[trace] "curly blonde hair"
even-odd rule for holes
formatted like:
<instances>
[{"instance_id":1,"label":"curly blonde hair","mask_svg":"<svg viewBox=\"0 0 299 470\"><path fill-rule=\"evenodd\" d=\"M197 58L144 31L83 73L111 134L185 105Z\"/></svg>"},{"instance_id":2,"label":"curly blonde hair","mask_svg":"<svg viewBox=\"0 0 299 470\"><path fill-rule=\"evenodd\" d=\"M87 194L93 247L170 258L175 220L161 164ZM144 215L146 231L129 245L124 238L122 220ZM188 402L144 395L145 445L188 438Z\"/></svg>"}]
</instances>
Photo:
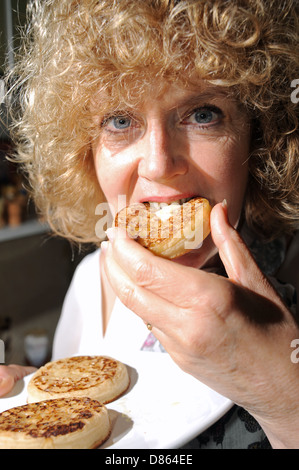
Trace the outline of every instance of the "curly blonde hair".
<instances>
[{"instance_id":1,"label":"curly blonde hair","mask_svg":"<svg viewBox=\"0 0 299 470\"><path fill-rule=\"evenodd\" d=\"M291 81L299 77L298 56L298 1L292 0L133 0L32 0L29 9L29 22L26 28L23 47L17 58L11 85L11 98L18 96L14 113L13 135L17 145L17 158L24 166L36 204L55 232L75 241L100 243L94 231L97 220L94 209L104 198L96 178L91 149L91 141L99 132L93 118L91 100L105 90L110 102L100 102L101 112L124 101L132 104L135 95L139 97L157 78L188 83L188 77L196 75L201 79L228 87L248 112L252 123L252 146L249 158L249 180L244 211L247 223L268 238L293 231L298 225L298 178L298 105L291 100Z\"/></svg>"}]
</instances>

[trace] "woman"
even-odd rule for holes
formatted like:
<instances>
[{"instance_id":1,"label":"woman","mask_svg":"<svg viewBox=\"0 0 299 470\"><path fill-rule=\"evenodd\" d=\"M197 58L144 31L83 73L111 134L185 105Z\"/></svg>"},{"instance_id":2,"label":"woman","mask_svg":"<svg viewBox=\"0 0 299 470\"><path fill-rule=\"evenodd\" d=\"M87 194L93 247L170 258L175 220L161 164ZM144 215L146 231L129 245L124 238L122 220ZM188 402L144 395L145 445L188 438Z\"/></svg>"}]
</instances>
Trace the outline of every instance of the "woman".
<instances>
[{"instance_id":1,"label":"woman","mask_svg":"<svg viewBox=\"0 0 299 470\"><path fill-rule=\"evenodd\" d=\"M77 271L67 296L55 339L53 358L97 349L99 344L134 351L148 347L146 323L151 331L150 339L156 347L167 351L182 369L234 401L237 405L218 423L224 430L218 444L212 429L191 444L206 447L298 447L299 440L296 424L298 420L298 366L291 359L291 342L299 336L294 307L294 289L267 276L280 274L283 281L294 285L299 282L291 265L298 253L298 108L290 99L290 83L298 74L298 9L294 1L286 1L282 10L279 0L228 1L171 0L53 1L34 2L32 26L25 56L18 64L15 72L19 78L22 108L21 116L16 119L15 137L19 145L18 160L22 162L33 190L36 203L55 231L75 241L100 243L97 226L101 212L100 203L107 200L113 217L121 207L136 202L168 203L197 195L207 198L213 207L211 215L211 234L200 249L192 251L175 262L158 258L131 240L110 229L106 232L110 241L84 260Z\"/></svg>"}]
</instances>

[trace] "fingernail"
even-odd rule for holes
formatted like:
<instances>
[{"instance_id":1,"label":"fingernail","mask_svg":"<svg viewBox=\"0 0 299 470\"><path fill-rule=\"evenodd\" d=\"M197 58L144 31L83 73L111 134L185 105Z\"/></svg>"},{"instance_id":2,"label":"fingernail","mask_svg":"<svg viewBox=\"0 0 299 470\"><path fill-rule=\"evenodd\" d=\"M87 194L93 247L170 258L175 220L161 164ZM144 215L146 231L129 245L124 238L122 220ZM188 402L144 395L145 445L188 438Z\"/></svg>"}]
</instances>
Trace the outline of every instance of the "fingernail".
<instances>
[{"instance_id":1,"label":"fingernail","mask_svg":"<svg viewBox=\"0 0 299 470\"><path fill-rule=\"evenodd\" d=\"M103 241L101 244L101 250L104 254L107 250L108 248L108 241Z\"/></svg>"},{"instance_id":2,"label":"fingernail","mask_svg":"<svg viewBox=\"0 0 299 470\"><path fill-rule=\"evenodd\" d=\"M222 207L226 209L227 207L227 201L225 198L222 202Z\"/></svg>"},{"instance_id":3,"label":"fingernail","mask_svg":"<svg viewBox=\"0 0 299 470\"><path fill-rule=\"evenodd\" d=\"M107 229L106 232L105 232L108 238L111 242L113 242L115 238L115 231L113 227L111 227Z\"/></svg>"}]
</instances>

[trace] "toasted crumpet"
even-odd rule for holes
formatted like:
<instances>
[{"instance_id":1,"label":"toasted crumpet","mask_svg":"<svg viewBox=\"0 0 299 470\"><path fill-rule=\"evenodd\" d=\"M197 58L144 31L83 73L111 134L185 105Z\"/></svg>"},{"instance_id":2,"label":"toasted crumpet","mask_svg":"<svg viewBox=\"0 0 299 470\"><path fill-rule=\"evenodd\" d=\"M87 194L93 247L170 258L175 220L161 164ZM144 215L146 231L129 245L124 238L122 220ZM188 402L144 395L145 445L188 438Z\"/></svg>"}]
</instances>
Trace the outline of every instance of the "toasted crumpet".
<instances>
[{"instance_id":1,"label":"toasted crumpet","mask_svg":"<svg viewBox=\"0 0 299 470\"><path fill-rule=\"evenodd\" d=\"M27 387L28 403L63 397L88 397L97 400L103 404L108 403L114 400L127 390L130 380L126 366L121 362L109 357L103 356L76 356L50 362L39 369L32 377Z\"/></svg>"},{"instance_id":2,"label":"toasted crumpet","mask_svg":"<svg viewBox=\"0 0 299 470\"><path fill-rule=\"evenodd\" d=\"M111 425L107 408L99 402L86 397L61 398L19 406L3 412L0 415L0 449L86 449L95 448L102 444L109 437L111 430Z\"/></svg>"}]
</instances>

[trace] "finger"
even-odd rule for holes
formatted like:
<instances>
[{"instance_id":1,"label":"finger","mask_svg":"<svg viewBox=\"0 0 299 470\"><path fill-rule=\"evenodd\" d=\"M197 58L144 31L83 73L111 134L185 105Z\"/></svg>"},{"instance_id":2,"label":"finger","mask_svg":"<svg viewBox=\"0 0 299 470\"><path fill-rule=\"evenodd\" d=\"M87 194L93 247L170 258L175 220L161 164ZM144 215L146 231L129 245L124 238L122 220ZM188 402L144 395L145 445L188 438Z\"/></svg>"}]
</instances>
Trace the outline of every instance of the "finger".
<instances>
[{"instance_id":1,"label":"finger","mask_svg":"<svg viewBox=\"0 0 299 470\"><path fill-rule=\"evenodd\" d=\"M210 219L211 227L211 233L213 240L219 251L220 256L229 278L237 283L263 295L270 286L266 278L260 270L248 248L237 231L230 225L228 218L228 213L226 204L217 204L212 210Z\"/></svg>"},{"instance_id":2,"label":"finger","mask_svg":"<svg viewBox=\"0 0 299 470\"><path fill-rule=\"evenodd\" d=\"M27 366L21 366L12 364L8 366L0 366L0 397L3 396L11 391L17 381L23 378L31 373L36 371L36 368Z\"/></svg>"},{"instance_id":3,"label":"finger","mask_svg":"<svg viewBox=\"0 0 299 470\"><path fill-rule=\"evenodd\" d=\"M197 316L196 336L201 337L204 332L205 321L201 322L197 313L201 304L198 297L194 296L190 308L183 308L173 303L174 294L169 293L170 300L165 299L149 289L135 284L114 258L113 249L110 242L107 242L102 258L103 265L106 275L117 296L127 308L134 312L142 319L145 324L149 323L152 327L152 332L168 352L178 349L180 344L189 344L189 339L194 333L194 321ZM218 322L218 316L215 316L215 321ZM184 295L188 296L188 292L184 291Z\"/></svg>"},{"instance_id":4,"label":"finger","mask_svg":"<svg viewBox=\"0 0 299 470\"><path fill-rule=\"evenodd\" d=\"M155 255L131 239L122 231L118 229L113 229L113 232L109 230L108 235L111 241L113 254L114 258L122 269L127 275L135 286L140 286L173 304L182 308L187 308L192 307L195 299L199 300L201 294L206 296L208 291L214 287L214 279L210 277L207 273L191 267L187 267L159 257Z\"/></svg>"},{"instance_id":5,"label":"finger","mask_svg":"<svg viewBox=\"0 0 299 470\"><path fill-rule=\"evenodd\" d=\"M125 306L136 313L145 323L149 323L154 327L164 330L166 325L169 327L175 326L177 316L175 313L178 309L172 303L141 285L136 284L115 258L113 249L110 241L106 246L102 258L105 271L107 277L117 296Z\"/></svg>"}]
</instances>

